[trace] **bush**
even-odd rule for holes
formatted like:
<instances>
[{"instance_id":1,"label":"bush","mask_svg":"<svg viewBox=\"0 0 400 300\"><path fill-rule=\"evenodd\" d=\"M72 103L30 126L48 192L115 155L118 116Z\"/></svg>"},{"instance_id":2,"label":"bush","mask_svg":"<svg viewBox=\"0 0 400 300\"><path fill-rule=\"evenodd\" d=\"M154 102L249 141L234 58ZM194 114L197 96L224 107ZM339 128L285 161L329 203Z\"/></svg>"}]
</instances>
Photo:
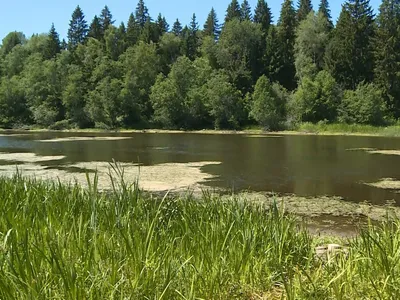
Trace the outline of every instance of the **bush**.
<instances>
[{"instance_id":1,"label":"bush","mask_svg":"<svg viewBox=\"0 0 400 300\"><path fill-rule=\"evenodd\" d=\"M341 100L341 91L333 77L326 71L320 71L314 79L306 77L302 80L300 85L294 96L294 102L293 109L297 109L302 121L316 123L320 121L334 122L337 118L337 108Z\"/></svg>"},{"instance_id":2,"label":"bush","mask_svg":"<svg viewBox=\"0 0 400 300\"><path fill-rule=\"evenodd\" d=\"M48 127L50 128L48 129L53 130L64 130L72 128L69 120L62 120L57 122L56 122Z\"/></svg>"},{"instance_id":3,"label":"bush","mask_svg":"<svg viewBox=\"0 0 400 300\"><path fill-rule=\"evenodd\" d=\"M386 111L386 107L381 90L375 85L371 83L367 84L361 83L355 91L347 90L344 93L344 97L341 105L339 109L339 122L377 125L382 125L384 122L384 116Z\"/></svg>"}]
</instances>

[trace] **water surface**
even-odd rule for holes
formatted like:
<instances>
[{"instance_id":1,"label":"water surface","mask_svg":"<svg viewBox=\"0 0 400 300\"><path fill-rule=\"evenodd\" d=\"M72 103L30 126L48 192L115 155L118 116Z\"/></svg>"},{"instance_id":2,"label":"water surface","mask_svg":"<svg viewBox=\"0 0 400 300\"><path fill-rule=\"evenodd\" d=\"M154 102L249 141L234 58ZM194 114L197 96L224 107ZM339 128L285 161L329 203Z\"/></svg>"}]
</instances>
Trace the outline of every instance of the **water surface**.
<instances>
[{"instance_id":1,"label":"water surface","mask_svg":"<svg viewBox=\"0 0 400 300\"><path fill-rule=\"evenodd\" d=\"M383 178L392 178L400 180L400 156L390 155L370 154L364 151L347 151L356 148L374 148L384 150L400 150L400 139L383 137L329 136L276 136L262 137L233 134L214 134L118 133L114 134L72 133L58 133L42 132L23 135L0 135L0 152L12 153L31 152L45 156L66 156L61 160L39 163L54 168L65 169L65 166L80 162L103 161L138 162L146 166L167 163L180 163L214 161L222 163L202 167L202 171L213 175L213 178L202 183L208 186L226 188L235 190L270 191L280 193L292 193L302 196L339 196L351 201L369 201L375 204L383 204L387 200L394 200L400 205L400 194L395 192L365 185L364 182L376 182ZM113 140L87 140L43 142L40 140L86 136L114 136L130 137L129 139ZM0 164L7 163L0 160Z\"/></svg>"}]
</instances>

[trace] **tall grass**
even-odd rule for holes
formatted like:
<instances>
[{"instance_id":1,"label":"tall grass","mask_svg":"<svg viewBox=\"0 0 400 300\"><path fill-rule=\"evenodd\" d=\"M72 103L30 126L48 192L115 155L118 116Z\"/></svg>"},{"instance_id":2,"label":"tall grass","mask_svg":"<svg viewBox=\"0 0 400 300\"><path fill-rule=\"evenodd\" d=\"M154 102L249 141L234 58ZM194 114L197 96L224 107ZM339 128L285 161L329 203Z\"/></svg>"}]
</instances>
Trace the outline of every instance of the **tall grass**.
<instances>
[{"instance_id":1,"label":"tall grass","mask_svg":"<svg viewBox=\"0 0 400 300\"><path fill-rule=\"evenodd\" d=\"M98 192L96 178L91 178L89 188L52 182L44 182L24 178L17 174L12 179L0 178L0 299L270 299L283 297L289 299L354 299L369 298L380 299L399 298L400 278L400 222L388 223L379 228L370 227L361 232L360 236L350 243L349 256L338 256L323 262L315 259L313 247L318 243L297 222L293 216L285 215L277 206L265 207L235 197L224 202L205 191L201 199L194 199L190 195L177 197L168 194L161 198L141 192L136 185L129 186L123 180L123 173L117 170L120 178L114 181L114 190L109 192Z\"/></svg>"},{"instance_id":2,"label":"tall grass","mask_svg":"<svg viewBox=\"0 0 400 300\"><path fill-rule=\"evenodd\" d=\"M396 123L396 124L384 127L380 127L376 126L359 124L353 124L335 123L331 124L322 122L316 124L310 123L303 123L299 126L298 131L302 132L319 133L348 134L366 134L386 136L400 136L400 124Z\"/></svg>"}]
</instances>

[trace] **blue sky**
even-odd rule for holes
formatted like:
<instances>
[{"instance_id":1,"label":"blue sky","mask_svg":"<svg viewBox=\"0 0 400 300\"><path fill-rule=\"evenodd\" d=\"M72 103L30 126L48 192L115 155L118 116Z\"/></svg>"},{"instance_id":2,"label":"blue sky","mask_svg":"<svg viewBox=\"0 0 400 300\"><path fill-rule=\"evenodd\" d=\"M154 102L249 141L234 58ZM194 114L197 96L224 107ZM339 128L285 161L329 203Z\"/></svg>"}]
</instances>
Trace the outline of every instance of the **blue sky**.
<instances>
[{"instance_id":1,"label":"blue sky","mask_svg":"<svg viewBox=\"0 0 400 300\"><path fill-rule=\"evenodd\" d=\"M89 24L95 14L99 14L102 8L107 4L118 24L122 21L126 22L130 13L134 11L138 0L102 0L104 1L93 0L0 0L2 13L0 31L0 39L3 39L10 31L23 31L28 37L35 33L39 33L48 32L53 21L57 30L60 34L61 38L66 37L67 33L69 20L74 9L79 3L85 14ZM213 6L216 10L220 21L224 19L226 9L231 0L144 0L152 17L155 19L160 11L165 16L171 25L177 17L179 18L182 24L188 24L194 11L197 16L199 24L202 27L209 11ZM283 0L266 0L273 11L274 21L277 21ZM338 17L341 8L342 0L331 0L330 4L334 21ZM382 0L371 0L372 6L376 11ZM249 0L253 10L258 0ZM318 7L319 0L313 0L314 7ZM297 6L297 0L294 1Z\"/></svg>"}]
</instances>

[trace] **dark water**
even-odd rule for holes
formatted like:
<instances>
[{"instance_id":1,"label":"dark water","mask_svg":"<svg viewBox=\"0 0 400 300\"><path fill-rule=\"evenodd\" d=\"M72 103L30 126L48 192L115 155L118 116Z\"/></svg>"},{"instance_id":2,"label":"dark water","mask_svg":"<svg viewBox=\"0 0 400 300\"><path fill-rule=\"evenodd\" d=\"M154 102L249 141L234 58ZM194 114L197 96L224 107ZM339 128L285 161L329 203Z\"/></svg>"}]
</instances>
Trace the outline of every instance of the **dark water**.
<instances>
[{"instance_id":1,"label":"dark water","mask_svg":"<svg viewBox=\"0 0 400 300\"><path fill-rule=\"evenodd\" d=\"M48 163L62 165L85 161L110 161L114 159L121 162L139 162L145 165L150 165L173 162L178 163L206 161L219 161L223 164L206 166L201 170L216 176L213 180L205 182L207 186L228 188L236 191L247 189L258 191L271 191L279 193L292 193L303 196L316 196L327 195L340 196L351 201L360 201L367 200L378 205L392 199L400 205L400 194L364 185L363 182L375 182L382 178L391 178L400 179L400 156L389 155L369 154L363 151L345 151L351 148L372 148L393 150L400 149L400 139L383 137L325 136L292 136L255 138L241 135L163 134L117 134L113 136L130 136L132 139L108 141L77 141L44 143L37 140L73 136L101 136L106 134L46 133L35 133L24 136L0 136L0 152L34 152L40 155L66 155L65 160Z\"/></svg>"}]
</instances>

